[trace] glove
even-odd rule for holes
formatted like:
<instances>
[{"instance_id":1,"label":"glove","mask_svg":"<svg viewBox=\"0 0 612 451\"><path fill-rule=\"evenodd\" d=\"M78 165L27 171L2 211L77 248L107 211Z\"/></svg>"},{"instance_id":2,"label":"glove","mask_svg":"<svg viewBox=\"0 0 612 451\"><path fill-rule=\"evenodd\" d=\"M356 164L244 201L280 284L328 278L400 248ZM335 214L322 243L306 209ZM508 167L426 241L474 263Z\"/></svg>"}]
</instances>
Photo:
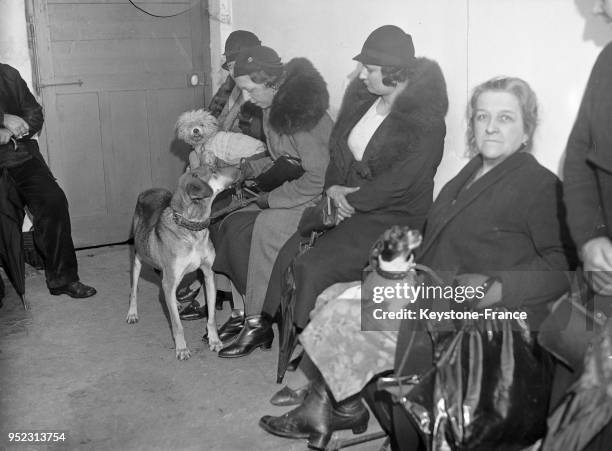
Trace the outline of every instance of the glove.
<instances>
[{"instance_id":1,"label":"glove","mask_svg":"<svg viewBox=\"0 0 612 451\"><path fill-rule=\"evenodd\" d=\"M265 193L261 195L260 195L255 202L259 208L263 209L267 209L270 208L268 201L269 193Z\"/></svg>"}]
</instances>

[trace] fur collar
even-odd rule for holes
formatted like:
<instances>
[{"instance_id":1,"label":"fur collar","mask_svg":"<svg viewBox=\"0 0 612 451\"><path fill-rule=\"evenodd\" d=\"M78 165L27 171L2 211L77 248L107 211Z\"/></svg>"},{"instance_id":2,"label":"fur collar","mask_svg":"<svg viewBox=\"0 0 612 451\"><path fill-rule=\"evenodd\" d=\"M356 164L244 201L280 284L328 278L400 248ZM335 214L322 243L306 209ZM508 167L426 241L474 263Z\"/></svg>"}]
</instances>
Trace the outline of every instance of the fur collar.
<instances>
[{"instance_id":1,"label":"fur collar","mask_svg":"<svg viewBox=\"0 0 612 451\"><path fill-rule=\"evenodd\" d=\"M269 122L272 129L277 133L287 135L302 131L309 131L313 129L324 115L329 107L329 96L325 81L309 60L302 58L294 58L285 65L286 78L275 95L269 112Z\"/></svg>"},{"instance_id":2,"label":"fur collar","mask_svg":"<svg viewBox=\"0 0 612 451\"><path fill-rule=\"evenodd\" d=\"M410 78L408 86L398 97L394 103L390 114L407 126L422 127L429 128L444 118L448 110L448 101L445 81L439 66L435 61L422 57L417 59L417 66L415 74ZM373 103L376 97L368 91L363 82L356 77L350 84L345 94L338 122L342 121L343 116L351 115L359 106L365 103Z\"/></svg>"},{"instance_id":3,"label":"fur collar","mask_svg":"<svg viewBox=\"0 0 612 451\"><path fill-rule=\"evenodd\" d=\"M396 99L389 114L368 145L373 149L363 161L357 162L355 166L362 177L368 178L387 169L405 158L412 150L417 148L421 139L429 133L445 133L444 118L448 109L448 101L445 81L439 65L434 61L424 58L418 58L415 72L411 75L408 85ZM354 78L346 90L339 116L330 141L330 155L342 172L348 171L350 154L346 141L349 132L378 97L369 92L361 80Z\"/></svg>"}]
</instances>

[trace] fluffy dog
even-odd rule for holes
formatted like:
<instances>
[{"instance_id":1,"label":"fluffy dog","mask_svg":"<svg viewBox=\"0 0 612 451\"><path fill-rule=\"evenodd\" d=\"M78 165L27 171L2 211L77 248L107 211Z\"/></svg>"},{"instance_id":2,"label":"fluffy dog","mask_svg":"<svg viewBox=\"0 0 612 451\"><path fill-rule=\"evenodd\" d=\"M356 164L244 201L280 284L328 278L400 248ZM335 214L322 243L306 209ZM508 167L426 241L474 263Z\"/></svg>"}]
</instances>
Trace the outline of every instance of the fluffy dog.
<instances>
[{"instance_id":1,"label":"fluffy dog","mask_svg":"<svg viewBox=\"0 0 612 451\"><path fill-rule=\"evenodd\" d=\"M183 113L178 119L175 128L177 137L194 148L189 157L190 168L194 169L202 165L216 166L239 165L242 158L247 158L259 153L266 152L266 145L255 138L239 133L218 131L218 123L216 118L206 110L200 109Z\"/></svg>"},{"instance_id":2,"label":"fluffy dog","mask_svg":"<svg viewBox=\"0 0 612 451\"><path fill-rule=\"evenodd\" d=\"M129 309L126 320L129 324L138 322L137 303L137 287L142 264L144 262L162 271L162 286L170 318L176 349L176 355L179 360L186 360L191 356L186 344L177 306L176 289L184 275L199 268L204 272L208 313L207 329L209 340L209 348L214 351L221 350L222 344L218 336L215 319L215 296L216 292L212 267L215 256L215 250L210 240L208 227L211 205L216 195L234 182L240 173L237 169L229 167L217 171L207 165L185 172L179 179L177 188L174 194L167 190L159 188L149 189L139 195L133 218L133 228L135 251Z\"/></svg>"}]
</instances>

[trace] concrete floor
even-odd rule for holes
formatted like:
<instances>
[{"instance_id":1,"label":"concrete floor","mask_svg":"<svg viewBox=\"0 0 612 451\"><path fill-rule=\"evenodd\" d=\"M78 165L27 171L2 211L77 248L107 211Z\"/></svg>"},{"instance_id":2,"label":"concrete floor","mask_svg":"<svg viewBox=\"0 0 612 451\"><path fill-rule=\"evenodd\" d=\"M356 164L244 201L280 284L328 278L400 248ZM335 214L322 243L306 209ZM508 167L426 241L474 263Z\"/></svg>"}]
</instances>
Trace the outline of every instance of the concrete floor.
<instances>
[{"instance_id":1,"label":"concrete floor","mask_svg":"<svg viewBox=\"0 0 612 451\"><path fill-rule=\"evenodd\" d=\"M32 310L25 312L7 280L8 295L0 314L0 449L162 450L306 450L305 441L279 438L268 434L257 426L258 419L265 414L279 415L288 409L270 406L268 399L280 386L275 384L277 341L270 352L256 351L248 357L237 359L220 359L200 340L206 323L202 321L184 322L186 340L192 353L191 359L183 362L176 360L169 322L159 300L159 281L151 271L143 272L139 290L139 324L129 326L125 321L128 305L130 262L129 246L119 245L78 252L81 280L98 288L98 295L87 300L75 300L66 296L50 296L45 286L43 273L28 267L26 291ZM17 446L7 442L7 432L24 430L65 431L66 442L52 446ZM359 451L380 449L382 439L349 448ZM375 419L371 419L368 433L380 430ZM229 307L226 303L226 310L219 313L219 322L227 318ZM344 431L340 437L354 437L350 431Z\"/></svg>"}]
</instances>

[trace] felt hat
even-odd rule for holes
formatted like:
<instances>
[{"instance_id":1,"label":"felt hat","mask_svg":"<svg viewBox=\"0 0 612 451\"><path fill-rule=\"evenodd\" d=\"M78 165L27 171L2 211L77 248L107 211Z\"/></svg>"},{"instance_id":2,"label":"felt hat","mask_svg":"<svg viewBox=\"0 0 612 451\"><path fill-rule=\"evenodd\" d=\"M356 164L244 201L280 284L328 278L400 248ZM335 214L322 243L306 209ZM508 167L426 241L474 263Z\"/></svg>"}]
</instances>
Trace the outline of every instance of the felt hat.
<instances>
[{"instance_id":1,"label":"felt hat","mask_svg":"<svg viewBox=\"0 0 612 451\"><path fill-rule=\"evenodd\" d=\"M228 70L227 63L234 61L239 52L244 48L258 46L262 43L254 33L244 30L236 30L229 35L225 43L225 47L224 51L225 61L222 66L224 70Z\"/></svg>"},{"instance_id":2,"label":"felt hat","mask_svg":"<svg viewBox=\"0 0 612 451\"><path fill-rule=\"evenodd\" d=\"M236 57L234 69L234 77L238 77L244 75L248 75L254 72L263 71L271 75L280 75L283 69L283 64L278 54L272 48L264 46L257 46L255 47L242 49Z\"/></svg>"},{"instance_id":3,"label":"felt hat","mask_svg":"<svg viewBox=\"0 0 612 451\"><path fill-rule=\"evenodd\" d=\"M360 54L356 55L353 59L362 63L380 66L386 66L407 67L412 65L415 60L415 51L411 35L406 33L399 27L392 25L385 25L373 31L368 37L364 43Z\"/></svg>"}]
</instances>

